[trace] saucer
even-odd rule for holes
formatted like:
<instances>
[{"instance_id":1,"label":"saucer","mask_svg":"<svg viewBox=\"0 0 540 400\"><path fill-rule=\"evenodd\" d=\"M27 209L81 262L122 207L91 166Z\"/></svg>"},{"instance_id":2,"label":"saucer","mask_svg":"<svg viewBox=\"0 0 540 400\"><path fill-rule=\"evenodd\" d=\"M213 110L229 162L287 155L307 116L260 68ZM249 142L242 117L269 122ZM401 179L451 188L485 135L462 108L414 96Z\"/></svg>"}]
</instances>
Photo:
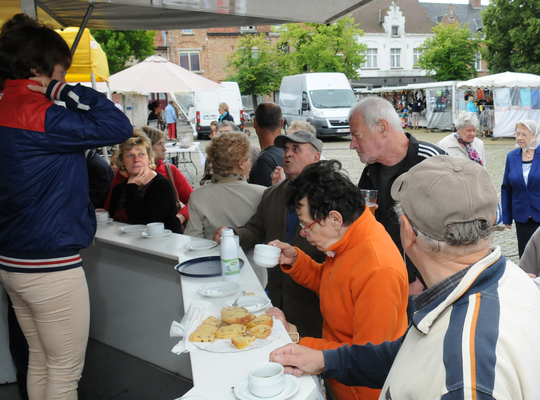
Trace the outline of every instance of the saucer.
<instances>
[{"instance_id":1,"label":"saucer","mask_svg":"<svg viewBox=\"0 0 540 400\"><path fill-rule=\"evenodd\" d=\"M283 391L276 396L264 398L265 400L284 400L289 398L296 394L300 387L298 380L295 376L289 374L285 374L285 387ZM234 387L234 393L237 398L241 400L259 400L264 399L254 395L249 391L248 385L248 381L247 377L238 382Z\"/></svg>"},{"instance_id":2,"label":"saucer","mask_svg":"<svg viewBox=\"0 0 540 400\"><path fill-rule=\"evenodd\" d=\"M145 231L141 232L141 236L148 239L160 238L169 236L172 232L171 230L165 229L163 234L157 235L147 235L149 234Z\"/></svg>"},{"instance_id":3,"label":"saucer","mask_svg":"<svg viewBox=\"0 0 540 400\"><path fill-rule=\"evenodd\" d=\"M103 225L110 224L113 220L113 218L108 218L108 220L106 221L101 222L97 222L97 225Z\"/></svg>"},{"instance_id":4,"label":"saucer","mask_svg":"<svg viewBox=\"0 0 540 400\"><path fill-rule=\"evenodd\" d=\"M129 234L136 233L140 233L144 231L145 231L146 227L145 225L126 225L128 226L123 226L118 228L118 231L121 233Z\"/></svg>"},{"instance_id":5,"label":"saucer","mask_svg":"<svg viewBox=\"0 0 540 400\"><path fill-rule=\"evenodd\" d=\"M250 295L246 296L243 296L238 299L238 307L242 307L247 309L251 313L259 311L264 309L271 305L271 302L269 298L261 296L255 296ZM225 302L224 307L230 307L234 301L234 299Z\"/></svg>"},{"instance_id":6,"label":"saucer","mask_svg":"<svg viewBox=\"0 0 540 400\"><path fill-rule=\"evenodd\" d=\"M221 297L226 296L232 294L236 292L240 289L240 284L236 282L230 282L223 281L219 282L216 282L203 285L197 289L198 293L204 296L211 297Z\"/></svg>"},{"instance_id":7,"label":"saucer","mask_svg":"<svg viewBox=\"0 0 540 400\"><path fill-rule=\"evenodd\" d=\"M205 250L210 249L216 246L217 246L217 242L213 241L205 240L197 240L185 244L184 243L183 248L194 251L201 250Z\"/></svg>"}]
</instances>

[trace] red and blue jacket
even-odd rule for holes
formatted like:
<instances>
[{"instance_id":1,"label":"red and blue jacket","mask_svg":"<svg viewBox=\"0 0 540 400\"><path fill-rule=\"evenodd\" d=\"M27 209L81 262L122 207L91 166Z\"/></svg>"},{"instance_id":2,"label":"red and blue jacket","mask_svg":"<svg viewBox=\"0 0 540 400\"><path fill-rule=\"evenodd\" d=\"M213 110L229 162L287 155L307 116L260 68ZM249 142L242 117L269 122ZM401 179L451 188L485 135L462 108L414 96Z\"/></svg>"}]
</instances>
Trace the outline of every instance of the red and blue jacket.
<instances>
[{"instance_id":1,"label":"red and blue jacket","mask_svg":"<svg viewBox=\"0 0 540 400\"><path fill-rule=\"evenodd\" d=\"M45 272L69 269L82 265L79 250L88 246L95 234L96 226L94 209L89 199L88 177L84 149L113 145L126 141L134 132L128 118L103 95L92 89L80 85L70 86L54 80L49 84L46 95L28 90L28 85L37 83L30 80L6 80L0 100L0 269L17 272ZM55 104L54 99L65 102L66 107Z\"/></svg>"}]
</instances>

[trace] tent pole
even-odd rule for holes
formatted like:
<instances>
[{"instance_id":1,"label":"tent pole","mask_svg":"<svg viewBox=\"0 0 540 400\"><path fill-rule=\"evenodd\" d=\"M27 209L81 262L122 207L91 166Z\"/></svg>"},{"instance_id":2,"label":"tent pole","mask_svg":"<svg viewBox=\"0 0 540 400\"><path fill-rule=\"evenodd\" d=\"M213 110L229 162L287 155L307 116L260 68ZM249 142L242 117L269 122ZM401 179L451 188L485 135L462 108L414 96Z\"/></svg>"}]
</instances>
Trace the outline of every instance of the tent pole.
<instances>
[{"instance_id":1,"label":"tent pole","mask_svg":"<svg viewBox=\"0 0 540 400\"><path fill-rule=\"evenodd\" d=\"M20 0L21 12L27 14L30 18L37 19L37 7L35 3L35 0Z\"/></svg>"},{"instance_id":2,"label":"tent pole","mask_svg":"<svg viewBox=\"0 0 540 400\"><path fill-rule=\"evenodd\" d=\"M89 5L78 32L75 38L71 48L71 51L72 57L75 52L79 42L86 27L94 8L94 6L95 0L89 0L90 4Z\"/></svg>"}]
</instances>

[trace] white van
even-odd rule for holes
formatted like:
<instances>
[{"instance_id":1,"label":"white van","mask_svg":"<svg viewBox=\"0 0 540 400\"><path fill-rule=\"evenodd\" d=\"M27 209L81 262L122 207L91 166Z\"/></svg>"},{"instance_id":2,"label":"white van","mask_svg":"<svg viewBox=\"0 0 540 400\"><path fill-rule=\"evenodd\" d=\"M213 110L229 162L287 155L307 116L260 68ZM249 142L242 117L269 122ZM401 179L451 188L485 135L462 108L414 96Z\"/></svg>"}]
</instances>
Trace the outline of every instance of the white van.
<instances>
[{"instance_id":1,"label":"white van","mask_svg":"<svg viewBox=\"0 0 540 400\"><path fill-rule=\"evenodd\" d=\"M316 135L319 137L344 136L350 133L348 114L351 106L356 103L356 98L346 77L343 73L309 73L305 74L283 77L280 89L279 100L286 126L297 119L309 122L316 128Z\"/></svg>"},{"instance_id":2,"label":"white van","mask_svg":"<svg viewBox=\"0 0 540 400\"><path fill-rule=\"evenodd\" d=\"M222 89L195 92L194 98L189 110L189 117L193 120L199 141L210 135L210 125L212 121L217 121L220 115L218 109L221 102L227 103L229 107L229 112L234 119L235 124L243 131L244 126L243 109L241 96L238 84L235 82L221 82Z\"/></svg>"}]
</instances>

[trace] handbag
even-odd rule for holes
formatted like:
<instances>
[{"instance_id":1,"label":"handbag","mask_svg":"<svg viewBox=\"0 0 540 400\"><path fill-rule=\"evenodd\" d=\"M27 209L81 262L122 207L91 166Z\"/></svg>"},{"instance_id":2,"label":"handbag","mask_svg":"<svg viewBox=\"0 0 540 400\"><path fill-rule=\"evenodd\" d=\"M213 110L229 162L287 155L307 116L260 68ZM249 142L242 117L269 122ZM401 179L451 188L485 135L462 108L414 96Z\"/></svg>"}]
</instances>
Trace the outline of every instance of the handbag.
<instances>
[{"instance_id":1,"label":"handbag","mask_svg":"<svg viewBox=\"0 0 540 400\"><path fill-rule=\"evenodd\" d=\"M169 163L165 163L166 170L167 172L167 176L173 187L173 189L175 196L177 212L181 210L184 206L184 204L180 201L178 193L176 187L174 183L174 179L172 173L171 165Z\"/></svg>"}]
</instances>

